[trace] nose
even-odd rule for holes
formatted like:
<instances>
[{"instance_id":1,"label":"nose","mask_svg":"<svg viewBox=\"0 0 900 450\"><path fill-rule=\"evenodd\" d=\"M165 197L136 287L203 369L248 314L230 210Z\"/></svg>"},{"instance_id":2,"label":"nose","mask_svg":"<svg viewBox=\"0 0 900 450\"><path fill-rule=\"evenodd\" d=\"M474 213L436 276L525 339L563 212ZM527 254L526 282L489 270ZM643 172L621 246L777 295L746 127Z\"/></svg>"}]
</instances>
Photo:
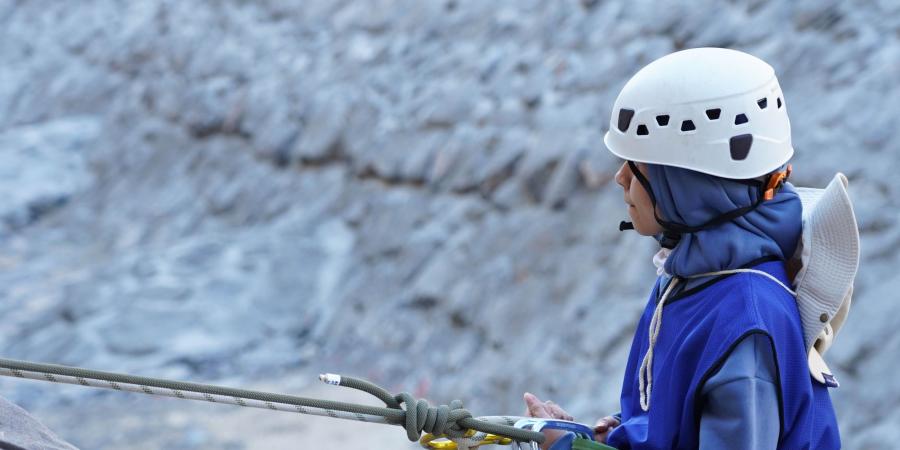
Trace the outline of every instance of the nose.
<instances>
[{"instance_id":1,"label":"nose","mask_svg":"<svg viewBox=\"0 0 900 450\"><path fill-rule=\"evenodd\" d=\"M622 165L617 171L615 176L615 180L623 189L628 190L631 181L632 175L626 160Z\"/></svg>"}]
</instances>

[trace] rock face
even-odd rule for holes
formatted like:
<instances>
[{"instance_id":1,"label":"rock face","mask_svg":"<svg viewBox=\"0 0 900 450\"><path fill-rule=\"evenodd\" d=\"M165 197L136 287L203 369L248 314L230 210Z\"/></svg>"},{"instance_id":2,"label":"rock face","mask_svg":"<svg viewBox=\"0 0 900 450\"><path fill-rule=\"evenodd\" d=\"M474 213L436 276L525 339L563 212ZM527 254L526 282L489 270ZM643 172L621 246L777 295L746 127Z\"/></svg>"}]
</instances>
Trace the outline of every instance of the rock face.
<instances>
[{"instance_id":1,"label":"rock face","mask_svg":"<svg viewBox=\"0 0 900 450\"><path fill-rule=\"evenodd\" d=\"M843 386L833 393L846 448L889 448L900 439L900 396L897 318L900 183L894 173L900 150L900 8L886 0L858 8L844 2L693 2L689 12L648 1L557 1L279 0L214 2L93 0L78 2L0 2L0 312L0 356L234 385L306 377L325 371L363 376L394 390L413 390L439 404L460 397L475 414L521 413L524 390L554 399L584 422L614 411L633 328L654 279L653 240L616 231L625 213L613 176L617 163L601 144L614 98L628 77L649 61L680 48L725 45L758 55L777 68L796 141L794 184L823 187L837 170L848 174L863 237L863 258L851 318L829 355ZM136 420L144 401L115 401L125 395L1 379L2 394L46 420L61 436L84 448L254 448L254 436L224 441L197 418L166 419L177 403L151 403L155 420ZM191 410L225 415L219 406Z\"/></svg>"}]
</instances>

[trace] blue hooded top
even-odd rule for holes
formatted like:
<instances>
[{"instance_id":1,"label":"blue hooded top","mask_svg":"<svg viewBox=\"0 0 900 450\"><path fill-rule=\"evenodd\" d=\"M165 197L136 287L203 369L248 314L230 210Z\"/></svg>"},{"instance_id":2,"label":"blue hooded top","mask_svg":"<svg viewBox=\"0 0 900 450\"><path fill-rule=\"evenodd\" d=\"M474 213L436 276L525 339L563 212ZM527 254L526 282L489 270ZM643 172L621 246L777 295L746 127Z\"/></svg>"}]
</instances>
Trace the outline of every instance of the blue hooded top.
<instances>
[{"instance_id":1,"label":"blue hooded top","mask_svg":"<svg viewBox=\"0 0 900 450\"><path fill-rule=\"evenodd\" d=\"M802 207L799 197L790 183L785 183L772 200L766 201L754 210L740 217L709 229L685 234L666 260L665 271L669 274L683 277L694 274L740 267L751 261L767 256L772 256L785 260L791 257L799 241L802 229L801 220ZM746 184L685 169L667 166L647 164L650 184L662 216L669 221L692 226L699 225L727 212L755 203L761 194L757 188Z\"/></svg>"},{"instance_id":2,"label":"blue hooded top","mask_svg":"<svg viewBox=\"0 0 900 450\"><path fill-rule=\"evenodd\" d=\"M621 424L610 433L607 443L619 449L697 448L700 418L703 407L702 389L744 338L754 335L763 336L771 345L775 357L779 404L779 449L828 449L841 447L833 408L826 387L814 382L809 374L799 315L794 297L774 281L758 274L740 273L692 279L670 295L663 309L664 318L654 352L652 401L647 413L640 408L639 369L649 345L648 334L649 324L665 282L672 280L664 275L658 279L636 330L626 369L621 396ZM785 183L775 196L744 216L706 230L685 234L666 259L664 269L668 274L681 277L707 272L739 268L752 268L766 272L790 287L784 263L793 253L801 234L801 203L792 185ZM761 194L755 187L685 169L648 164L648 177L663 219L691 226L698 225L731 210L753 204Z\"/></svg>"}]
</instances>

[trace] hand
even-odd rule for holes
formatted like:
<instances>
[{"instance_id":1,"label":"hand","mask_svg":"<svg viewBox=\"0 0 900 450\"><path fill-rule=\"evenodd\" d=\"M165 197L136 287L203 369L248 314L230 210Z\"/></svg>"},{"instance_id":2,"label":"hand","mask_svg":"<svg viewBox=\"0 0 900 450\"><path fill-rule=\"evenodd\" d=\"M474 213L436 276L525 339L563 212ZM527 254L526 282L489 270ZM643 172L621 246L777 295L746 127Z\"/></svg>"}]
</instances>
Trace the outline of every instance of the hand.
<instances>
[{"instance_id":1,"label":"hand","mask_svg":"<svg viewBox=\"0 0 900 450\"><path fill-rule=\"evenodd\" d=\"M607 416L603 418L598 420L594 427L594 439L598 442L605 443L609 433L612 429L616 427L620 424L619 420L611 416Z\"/></svg>"},{"instance_id":2,"label":"hand","mask_svg":"<svg viewBox=\"0 0 900 450\"><path fill-rule=\"evenodd\" d=\"M530 417L557 419L561 420L574 421L574 418L570 415L558 405L551 401L542 402L539 398L529 393L525 393L524 398L527 408L526 414ZM541 432L546 436L545 442L541 446L541 450L547 450L554 442L566 433L560 430L545 430Z\"/></svg>"}]
</instances>

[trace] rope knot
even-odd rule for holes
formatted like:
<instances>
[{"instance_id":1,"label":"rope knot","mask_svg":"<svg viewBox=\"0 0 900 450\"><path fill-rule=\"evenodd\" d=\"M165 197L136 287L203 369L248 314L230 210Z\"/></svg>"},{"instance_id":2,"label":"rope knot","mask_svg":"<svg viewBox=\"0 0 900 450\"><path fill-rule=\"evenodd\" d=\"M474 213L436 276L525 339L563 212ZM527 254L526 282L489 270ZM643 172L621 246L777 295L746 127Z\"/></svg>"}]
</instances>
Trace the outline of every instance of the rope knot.
<instances>
[{"instance_id":1,"label":"rope knot","mask_svg":"<svg viewBox=\"0 0 900 450\"><path fill-rule=\"evenodd\" d=\"M457 423L461 420L473 417L471 413L463 407L462 400L453 400L449 405L442 405L435 407L430 406L426 400L417 400L411 394L404 392L394 397L398 404L405 405L405 427L409 441L417 441L423 432L430 433L436 436L445 435L451 438L459 438L464 437L468 429Z\"/></svg>"}]
</instances>

